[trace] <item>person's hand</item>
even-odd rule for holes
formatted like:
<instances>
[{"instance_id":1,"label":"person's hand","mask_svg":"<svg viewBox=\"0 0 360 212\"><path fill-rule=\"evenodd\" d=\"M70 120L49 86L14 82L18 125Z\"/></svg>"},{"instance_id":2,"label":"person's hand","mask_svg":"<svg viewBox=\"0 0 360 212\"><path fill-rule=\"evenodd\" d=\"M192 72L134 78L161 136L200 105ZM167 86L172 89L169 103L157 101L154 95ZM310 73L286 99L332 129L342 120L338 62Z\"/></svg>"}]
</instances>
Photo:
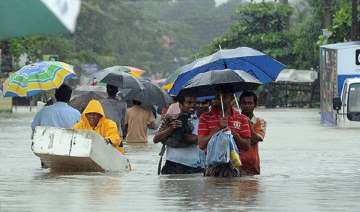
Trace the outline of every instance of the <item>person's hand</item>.
<instances>
[{"instance_id":1,"label":"person's hand","mask_svg":"<svg viewBox=\"0 0 360 212\"><path fill-rule=\"evenodd\" d=\"M238 133L233 130L229 128L227 129L232 132L230 133L235 137L240 137L241 139L241 137Z\"/></svg>"},{"instance_id":2,"label":"person's hand","mask_svg":"<svg viewBox=\"0 0 360 212\"><path fill-rule=\"evenodd\" d=\"M219 123L220 130L221 129L228 127L228 119L225 117L221 117Z\"/></svg>"},{"instance_id":3,"label":"person's hand","mask_svg":"<svg viewBox=\"0 0 360 212\"><path fill-rule=\"evenodd\" d=\"M174 130L178 128L182 127L182 122L179 120L175 120L170 123L170 127L173 131Z\"/></svg>"},{"instance_id":4,"label":"person's hand","mask_svg":"<svg viewBox=\"0 0 360 212\"><path fill-rule=\"evenodd\" d=\"M111 140L108 138L106 139L105 140L106 144L111 144L112 145L113 144Z\"/></svg>"}]
</instances>

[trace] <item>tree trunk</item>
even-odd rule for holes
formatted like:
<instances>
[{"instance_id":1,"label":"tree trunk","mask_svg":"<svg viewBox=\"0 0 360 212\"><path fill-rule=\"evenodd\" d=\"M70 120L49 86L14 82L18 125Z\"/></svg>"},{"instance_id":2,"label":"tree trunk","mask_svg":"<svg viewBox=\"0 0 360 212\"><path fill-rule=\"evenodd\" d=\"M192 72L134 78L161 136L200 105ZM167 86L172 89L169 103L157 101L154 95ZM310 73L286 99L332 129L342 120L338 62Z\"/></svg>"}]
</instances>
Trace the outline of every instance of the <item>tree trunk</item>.
<instances>
[{"instance_id":1,"label":"tree trunk","mask_svg":"<svg viewBox=\"0 0 360 212\"><path fill-rule=\"evenodd\" d=\"M7 40L0 42L1 55L0 56L1 61L0 66L0 71L3 72L11 72L13 68L13 59L10 50L10 45L9 41L5 41Z\"/></svg>"},{"instance_id":2,"label":"tree trunk","mask_svg":"<svg viewBox=\"0 0 360 212\"><path fill-rule=\"evenodd\" d=\"M329 28L331 24L332 14L332 0L324 0L324 21L323 19L324 28L328 29Z\"/></svg>"},{"instance_id":3,"label":"tree trunk","mask_svg":"<svg viewBox=\"0 0 360 212\"><path fill-rule=\"evenodd\" d=\"M357 14L358 16L357 7L357 0L352 0L352 19L351 36L351 40L353 41L357 39L358 35L358 23Z\"/></svg>"}]
</instances>

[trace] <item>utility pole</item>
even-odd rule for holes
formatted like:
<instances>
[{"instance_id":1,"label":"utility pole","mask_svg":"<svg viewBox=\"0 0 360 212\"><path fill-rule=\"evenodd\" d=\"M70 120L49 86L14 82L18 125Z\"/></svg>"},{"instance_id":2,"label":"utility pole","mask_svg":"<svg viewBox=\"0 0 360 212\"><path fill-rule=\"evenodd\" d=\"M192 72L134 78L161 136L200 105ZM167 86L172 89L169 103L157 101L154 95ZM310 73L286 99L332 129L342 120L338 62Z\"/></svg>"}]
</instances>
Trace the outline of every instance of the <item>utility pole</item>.
<instances>
[{"instance_id":1,"label":"utility pole","mask_svg":"<svg viewBox=\"0 0 360 212\"><path fill-rule=\"evenodd\" d=\"M353 41L357 39L358 35L358 21L357 14L358 16L357 5L357 0L352 0L352 18L351 35L351 40Z\"/></svg>"}]
</instances>

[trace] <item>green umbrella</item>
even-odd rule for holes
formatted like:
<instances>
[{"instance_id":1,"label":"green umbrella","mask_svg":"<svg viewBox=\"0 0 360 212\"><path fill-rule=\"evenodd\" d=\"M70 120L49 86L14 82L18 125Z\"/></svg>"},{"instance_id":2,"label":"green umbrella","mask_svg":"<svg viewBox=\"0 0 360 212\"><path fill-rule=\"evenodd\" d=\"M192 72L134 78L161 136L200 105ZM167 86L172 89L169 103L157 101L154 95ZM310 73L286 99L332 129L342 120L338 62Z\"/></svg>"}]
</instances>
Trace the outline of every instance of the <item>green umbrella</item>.
<instances>
[{"instance_id":1,"label":"green umbrella","mask_svg":"<svg viewBox=\"0 0 360 212\"><path fill-rule=\"evenodd\" d=\"M76 20L79 13L81 4L80 0L0 0L0 40L20 36L39 34L55 34L67 32L75 32Z\"/></svg>"}]
</instances>

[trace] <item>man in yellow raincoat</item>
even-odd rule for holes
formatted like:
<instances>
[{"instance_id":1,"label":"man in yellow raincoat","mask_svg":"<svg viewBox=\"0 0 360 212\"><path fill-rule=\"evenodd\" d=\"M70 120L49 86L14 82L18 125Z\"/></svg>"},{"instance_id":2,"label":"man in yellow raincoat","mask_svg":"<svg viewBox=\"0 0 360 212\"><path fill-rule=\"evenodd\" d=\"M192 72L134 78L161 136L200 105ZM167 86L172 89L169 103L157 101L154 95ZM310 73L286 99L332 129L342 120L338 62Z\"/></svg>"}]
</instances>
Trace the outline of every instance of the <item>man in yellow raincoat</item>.
<instances>
[{"instance_id":1,"label":"man in yellow raincoat","mask_svg":"<svg viewBox=\"0 0 360 212\"><path fill-rule=\"evenodd\" d=\"M111 143L118 151L124 154L124 147L115 122L111 120L106 118L104 113L103 108L100 102L96 100L91 100L81 115L80 121L72 127L75 129L79 129L94 130L103 137L104 137L106 141Z\"/></svg>"}]
</instances>

